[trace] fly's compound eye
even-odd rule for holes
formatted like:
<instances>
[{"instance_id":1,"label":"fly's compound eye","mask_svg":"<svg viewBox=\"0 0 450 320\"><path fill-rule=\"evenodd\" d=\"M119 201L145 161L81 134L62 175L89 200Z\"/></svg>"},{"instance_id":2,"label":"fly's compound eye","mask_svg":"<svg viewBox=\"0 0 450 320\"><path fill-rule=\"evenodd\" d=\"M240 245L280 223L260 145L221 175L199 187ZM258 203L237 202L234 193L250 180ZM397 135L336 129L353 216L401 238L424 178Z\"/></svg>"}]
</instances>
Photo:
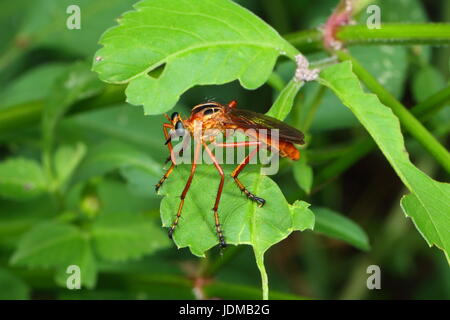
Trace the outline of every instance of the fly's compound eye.
<instances>
[{"instance_id":1,"label":"fly's compound eye","mask_svg":"<svg viewBox=\"0 0 450 320\"><path fill-rule=\"evenodd\" d=\"M178 118L178 112L174 112L175 113L172 113L171 118L172 122L175 118Z\"/></svg>"},{"instance_id":2,"label":"fly's compound eye","mask_svg":"<svg viewBox=\"0 0 450 320\"><path fill-rule=\"evenodd\" d=\"M181 121L177 121L177 123L175 125L175 131L177 136L184 136L185 132L185 129Z\"/></svg>"},{"instance_id":3,"label":"fly's compound eye","mask_svg":"<svg viewBox=\"0 0 450 320\"><path fill-rule=\"evenodd\" d=\"M216 109L210 108L212 109L208 109L204 111L203 115L210 115L218 111L218 109Z\"/></svg>"}]
</instances>

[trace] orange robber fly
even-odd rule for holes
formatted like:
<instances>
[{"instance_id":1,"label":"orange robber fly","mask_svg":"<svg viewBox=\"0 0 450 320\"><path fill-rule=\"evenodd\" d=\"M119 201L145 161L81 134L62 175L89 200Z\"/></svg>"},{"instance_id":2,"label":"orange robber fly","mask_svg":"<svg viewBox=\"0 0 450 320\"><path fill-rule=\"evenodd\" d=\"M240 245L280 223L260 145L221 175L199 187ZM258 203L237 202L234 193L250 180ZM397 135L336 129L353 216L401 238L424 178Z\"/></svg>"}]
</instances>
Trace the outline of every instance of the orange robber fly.
<instances>
[{"instance_id":1,"label":"orange robber fly","mask_svg":"<svg viewBox=\"0 0 450 320\"><path fill-rule=\"evenodd\" d=\"M240 190L251 200L256 202L260 207L264 205L266 201L247 190L238 178L239 174L256 154L259 147L269 148L274 147L281 157L286 157L297 161L300 157L300 153L293 144L304 144L304 136L302 132L272 117L251 111L236 109L237 101L231 101L227 106L216 102L208 102L194 106L188 119L184 119L175 111L170 118L166 115L170 123L163 123L163 130L170 153L168 160L173 163L155 187L157 191L172 172L176 164L173 147L171 142L172 136L181 137L187 134L194 138L194 123L201 123L201 133L195 146L193 160L189 177L181 195L181 199L176 217L171 226L168 234L171 239L176 226L178 225L186 195L191 185L201 151L201 145L206 150L221 177L213 210L214 212L216 232L219 240L220 247L226 247L226 243L220 226L218 208L224 184L224 171L208 145L213 143L215 147L231 148L257 146L234 170L231 175ZM220 143L208 134L202 134L208 129L216 129L223 133L228 129L237 130L255 129L251 132L256 132L260 129L266 129L266 133L272 129L278 129L278 143L272 143L270 134L255 134L251 137L255 141Z\"/></svg>"}]
</instances>

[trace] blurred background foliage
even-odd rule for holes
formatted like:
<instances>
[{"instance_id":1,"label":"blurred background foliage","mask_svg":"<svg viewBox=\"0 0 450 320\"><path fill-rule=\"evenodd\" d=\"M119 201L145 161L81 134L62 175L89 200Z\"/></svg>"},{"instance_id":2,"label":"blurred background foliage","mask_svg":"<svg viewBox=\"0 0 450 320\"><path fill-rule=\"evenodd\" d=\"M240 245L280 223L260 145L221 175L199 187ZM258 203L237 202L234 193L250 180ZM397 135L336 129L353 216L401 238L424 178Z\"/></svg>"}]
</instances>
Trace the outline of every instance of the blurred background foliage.
<instances>
[{"instance_id":1,"label":"blurred background foliage","mask_svg":"<svg viewBox=\"0 0 450 320\"><path fill-rule=\"evenodd\" d=\"M0 299L174 299L210 297L260 299L260 280L251 249L245 246L227 248L222 257L217 250L211 250L206 259L195 258L187 249L177 250L167 237L159 216L160 197L155 195L153 186L160 177L167 153L161 128L164 116L144 116L141 108L124 104L123 87L103 84L90 69L90 61L98 46L97 41L104 30L113 25L120 14L130 9L135 0L37 0L0 2L0 28L7 31L0 34ZM450 271L439 249L428 247L409 219L405 219L399 205L399 197L405 193L404 187L381 153L366 143L368 136L348 109L328 90L324 90L322 100L314 101L319 86L313 83L304 87L288 122L309 132L309 147L303 154L309 165L283 163L281 172L274 178L289 201L304 199L313 204L317 221L336 218L335 211L356 222L362 229L353 224L342 224L348 229L356 228L356 239L345 239L346 234L324 224L313 232L295 233L269 250L266 258L271 288L271 298L368 299L420 298L429 299L450 299ZM356 46L350 50L378 80L408 107L418 104L448 85L450 49L446 47ZM317 27L324 23L336 5L336 0L311 1L303 0L242 0L236 1L261 17L282 34ZM276 96L276 82L271 81L255 91L246 91L235 82L226 85L197 87L184 94L176 109L187 115L190 106L211 98L225 102L236 98L242 108L266 112ZM450 21L450 2L445 0L385 0L380 2L383 22L403 22ZM412 159L418 167L435 179L445 181L449 177L418 144L406 136L406 143ZM447 143L450 126L450 110L448 106L427 120L427 126L434 135ZM81 290L67 290L65 269L69 261L76 261L84 270ZM68 30L66 7L77 3L82 9L82 30ZM380 265L382 272L382 290L368 290L366 267L373 264ZM293 67L289 62L279 61L276 71L281 78L288 79ZM320 235L334 233L345 242ZM313 60L321 58L321 54L312 54L307 57ZM307 106L318 109L313 118ZM21 183L29 180L34 182L24 188Z\"/></svg>"}]
</instances>

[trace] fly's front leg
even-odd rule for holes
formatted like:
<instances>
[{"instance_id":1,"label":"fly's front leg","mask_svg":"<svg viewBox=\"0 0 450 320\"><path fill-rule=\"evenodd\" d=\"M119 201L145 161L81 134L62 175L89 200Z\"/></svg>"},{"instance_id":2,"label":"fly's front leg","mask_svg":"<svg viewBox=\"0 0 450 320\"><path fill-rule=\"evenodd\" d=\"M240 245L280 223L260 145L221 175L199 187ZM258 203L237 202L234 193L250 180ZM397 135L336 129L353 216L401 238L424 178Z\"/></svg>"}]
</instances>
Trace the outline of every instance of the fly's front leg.
<instances>
[{"instance_id":1,"label":"fly's front leg","mask_svg":"<svg viewBox=\"0 0 450 320\"><path fill-rule=\"evenodd\" d=\"M169 176L172 172L176 164L175 161L175 156L173 151L173 147L171 141L169 140L170 136L168 132L168 128L172 128L172 124L164 123L163 126L163 130L166 141L168 141L167 145L169 150L170 154L169 158L167 159L165 163L172 161L172 163L170 167L159 181L155 186L155 191L157 192L165 181Z\"/></svg>"},{"instance_id":2,"label":"fly's front leg","mask_svg":"<svg viewBox=\"0 0 450 320\"><path fill-rule=\"evenodd\" d=\"M251 146L256 146L256 148L236 167L231 174L236 183L239 188L247 197L249 199L257 203L259 207L262 207L266 202L264 199L257 196L249 191L242 183L238 178L238 176L240 173L255 155L256 155L261 144L261 142L257 141L249 141L247 142L239 142L221 143L217 143L216 146L223 147L234 147L232 148Z\"/></svg>"},{"instance_id":3,"label":"fly's front leg","mask_svg":"<svg viewBox=\"0 0 450 320\"><path fill-rule=\"evenodd\" d=\"M192 182L197 165L198 161L198 159L201 149L201 143L196 143L196 145L194 153L194 160L192 164L191 169L190 175L181 195L181 200L178 209L176 217L171 226L168 234L170 239L172 236L179 221L186 196Z\"/></svg>"}]
</instances>

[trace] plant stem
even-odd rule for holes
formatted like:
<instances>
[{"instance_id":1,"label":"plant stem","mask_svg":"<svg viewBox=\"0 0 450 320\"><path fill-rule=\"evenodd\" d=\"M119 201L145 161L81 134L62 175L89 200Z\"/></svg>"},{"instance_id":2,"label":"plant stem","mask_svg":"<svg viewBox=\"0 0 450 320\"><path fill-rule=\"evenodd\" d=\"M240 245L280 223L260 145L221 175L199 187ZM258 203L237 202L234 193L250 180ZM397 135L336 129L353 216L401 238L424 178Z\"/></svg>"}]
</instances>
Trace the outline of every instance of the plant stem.
<instances>
[{"instance_id":1,"label":"plant stem","mask_svg":"<svg viewBox=\"0 0 450 320\"><path fill-rule=\"evenodd\" d=\"M412 44L426 44L435 45L450 44L450 24L446 23L407 24L393 23L391 24L382 24L380 29L370 29L365 25L342 26L337 33L337 38L346 45L371 44L399 44L403 45Z\"/></svg>"},{"instance_id":2,"label":"plant stem","mask_svg":"<svg viewBox=\"0 0 450 320\"><path fill-rule=\"evenodd\" d=\"M404 106L390 93L355 59L346 51L337 51L336 53L340 60L345 61L351 61L353 65L353 71L367 87L370 90L375 93L383 104L391 108L394 113L399 119L402 125L436 160L450 175L450 154L422 124L422 123L415 118L408 109Z\"/></svg>"},{"instance_id":3,"label":"plant stem","mask_svg":"<svg viewBox=\"0 0 450 320\"><path fill-rule=\"evenodd\" d=\"M208 297L219 297L225 299L242 299L261 300L261 291L259 288L220 282L214 282L207 285L203 288ZM308 300L308 298L287 293L278 292L271 290L270 293L270 300Z\"/></svg>"},{"instance_id":4,"label":"plant stem","mask_svg":"<svg viewBox=\"0 0 450 320\"><path fill-rule=\"evenodd\" d=\"M437 45L450 44L450 23L444 23L408 24L383 23L380 29L370 29L365 25L348 25L340 27L336 35L337 39L341 41L344 46L367 44L368 45L376 44L399 45L417 45L424 44ZM310 53L319 51L323 49L322 38L322 31L314 29L296 32L284 35L283 37L303 53Z\"/></svg>"},{"instance_id":5,"label":"plant stem","mask_svg":"<svg viewBox=\"0 0 450 320\"><path fill-rule=\"evenodd\" d=\"M277 72L272 72L268 80L267 79L267 84L269 84L272 88L278 92L280 92L286 85L286 83Z\"/></svg>"}]
</instances>

